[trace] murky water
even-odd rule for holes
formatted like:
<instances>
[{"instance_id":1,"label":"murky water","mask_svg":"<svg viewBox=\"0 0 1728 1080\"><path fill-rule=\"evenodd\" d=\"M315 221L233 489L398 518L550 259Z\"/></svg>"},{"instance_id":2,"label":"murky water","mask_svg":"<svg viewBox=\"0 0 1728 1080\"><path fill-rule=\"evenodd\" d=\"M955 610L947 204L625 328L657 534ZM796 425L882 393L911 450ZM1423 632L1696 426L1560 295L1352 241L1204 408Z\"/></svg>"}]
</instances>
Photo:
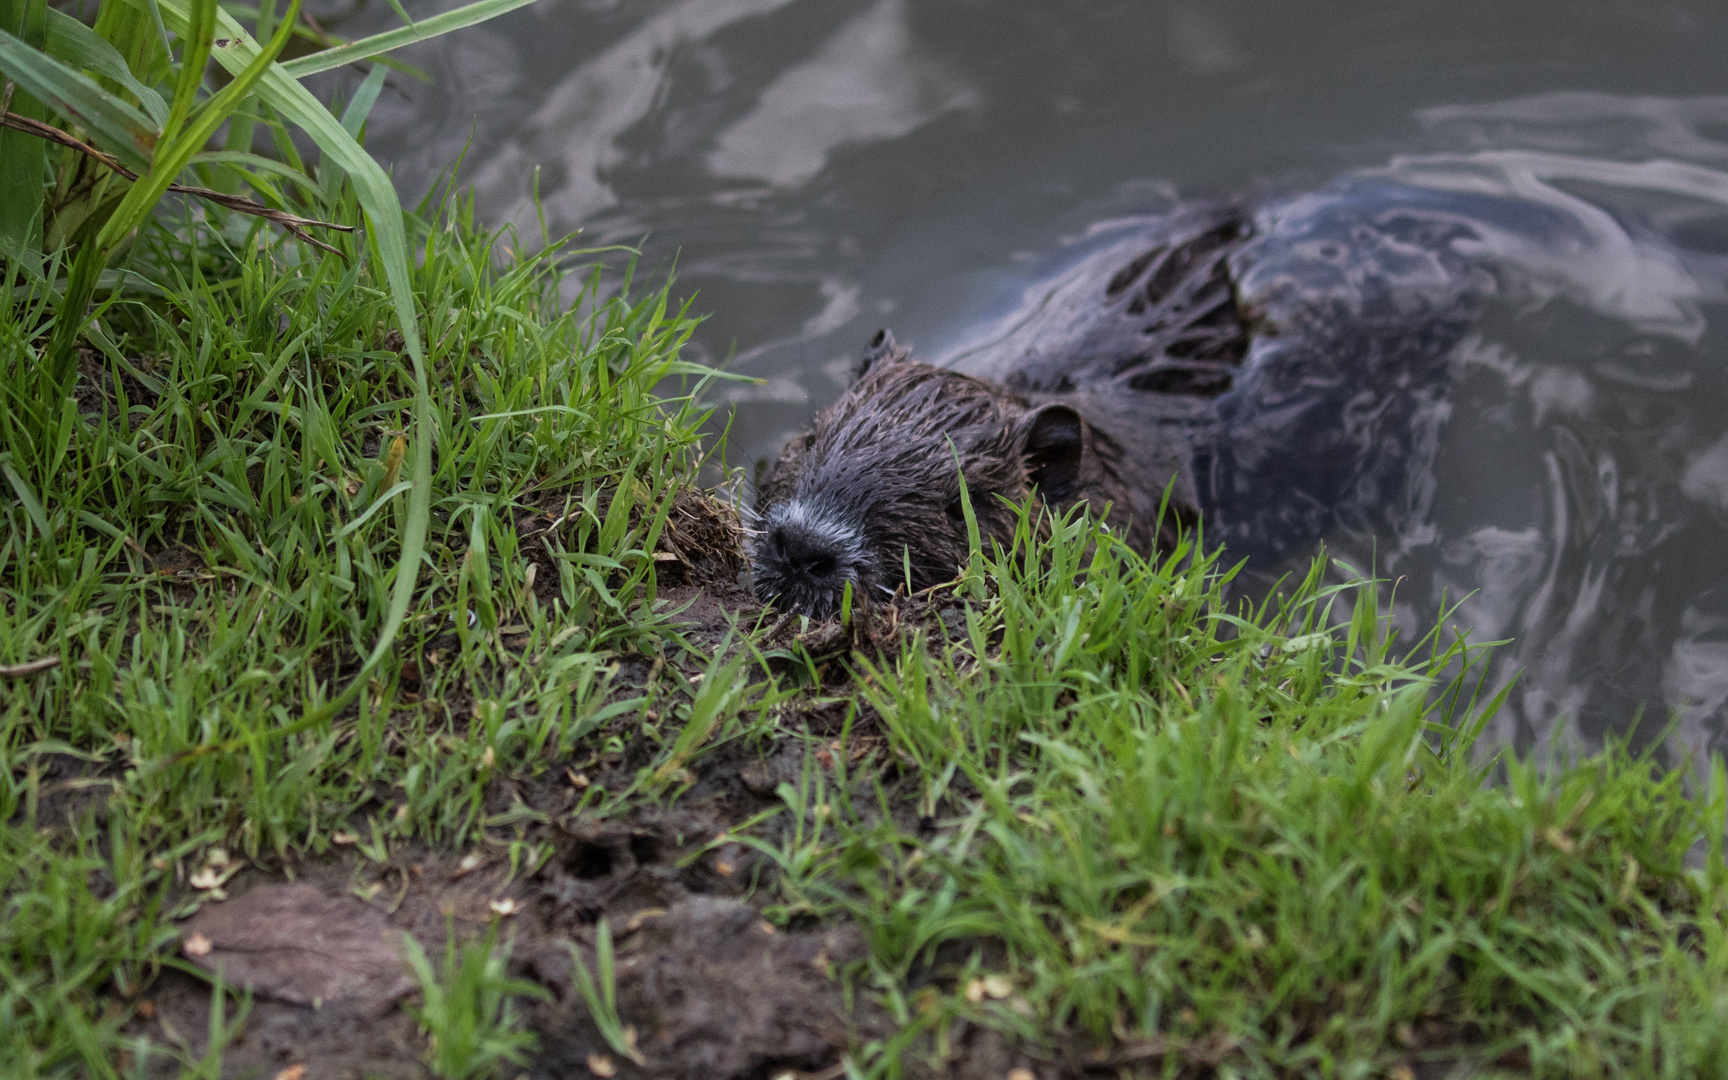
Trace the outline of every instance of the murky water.
<instances>
[{"instance_id":1,"label":"murky water","mask_svg":"<svg viewBox=\"0 0 1728 1080\"><path fill-rule=\"evenodd\" d=\"M703 358L767 381L724 392L736 412L729 460L749 467L836 395L861 344L884 324L925 358L943 358L1020 303L1101 220L1156 210L1182 195L1252 191L1290 194L1355 171L1451 192L1515 197L1541 206L1547 226L1492 229L1481 252L1498 268L1496 297L1451 361L1447 405L1420 513L1378 536L1344 533L1330 538L1340 555L1398 577L1402 620L1412 631L1467 593L1457 619L1479 638L1515 638L1499 655L1500 675L1523 669L1499 734L1538 746L1560 731L1592 742L1643 714L1646 735L1680 711L1674 750L1728 749L1728 228L1728 95L1728 33L1721 0L1204 2L1005 0L545 0L531 8L407 53L434 81L388 91L375 112L370 142L414 194L463 151L485 215L538 231L530 198L535 182L554 231L582 226L593 242L639 242L714 314L697 337ZM376 2L342 30L388 24L388 8Z\"/></svg>"}]
</instances>

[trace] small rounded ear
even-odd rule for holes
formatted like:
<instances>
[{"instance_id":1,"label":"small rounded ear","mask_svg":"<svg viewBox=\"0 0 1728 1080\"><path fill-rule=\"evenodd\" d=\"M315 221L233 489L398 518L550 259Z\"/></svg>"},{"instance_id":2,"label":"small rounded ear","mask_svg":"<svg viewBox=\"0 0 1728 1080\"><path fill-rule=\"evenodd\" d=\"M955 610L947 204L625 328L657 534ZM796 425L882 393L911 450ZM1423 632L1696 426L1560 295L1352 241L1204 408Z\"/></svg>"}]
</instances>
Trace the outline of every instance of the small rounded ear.
<instances>
[{"instance_id":1,"label":"small rounded ear","mask_svg":"<svg viewBox=\"0 0 1728 1080\"><path fill-rule=\"evenodd\" d=\"M855 370L855 378L860 378L867 374L878 362L895 362L903 359L908 355L910 350L897 345L891 331L881 328L871 339Z\"/></svg>"},{"instance_id":2,"label":"small rounded ear","mask_svg":"<svg viewBox=\"0 0 1728 1080\"><path fill-rule=\"evenodd\" d=\"M1031 482L1036 485L1045 501L1060 504L1072 497L1079 488L1084 447L1084 424L1079 414L1069 406L1051 403L1040 408L1025 422L1022 451Z\"/></svg>"}]
</instances>

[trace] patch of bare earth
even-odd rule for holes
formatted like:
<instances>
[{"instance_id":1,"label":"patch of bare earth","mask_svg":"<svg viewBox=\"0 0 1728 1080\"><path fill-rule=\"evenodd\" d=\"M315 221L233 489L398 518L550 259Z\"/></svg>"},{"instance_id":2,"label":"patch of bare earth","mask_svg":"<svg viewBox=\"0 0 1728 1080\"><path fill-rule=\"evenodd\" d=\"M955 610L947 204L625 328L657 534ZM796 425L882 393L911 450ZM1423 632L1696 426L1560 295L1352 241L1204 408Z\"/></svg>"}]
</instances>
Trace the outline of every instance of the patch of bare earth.
<instances>
[{"instance_id":1,"label":"patch of bare earth","mask_svg":"<svg viewBox=\"0 0 1728 1080\"><path fill-rule=\"evenodd\" d=\"M550 1000L519 1003L539 1045L524 1068L506 1068L504 1076L557 1077L607 1076L748 1077L824 1071L848 1045L879 1031L860 1032L834 976L837 967L862 956L862 937L847 925L785 931L766 922L747 899L748 859L732 844L703 851L725 817L711 804L642 815L631 821L548 829L555 853L540 871L511 879L507 853L496 851L477 859L451 852L403 849L382 867L356 854L298 867L292 885L273 874L244 872L229 883L230 900L208 902L181 926L184 959L254 993L253 1013L223 1054L224 1076L425 1077L425 1039L401 1004L413 1003L415 986L401 957L401 935L412 934L431 957L441 956L447 933L473 940L496 921L511 949L511 972L548 988ZM595 971L596 922L604 915L613 929L619 1014L635 1031L643 1067L612 1051L591 1020L571 977L571 948ZM146 1033L200 1057L206 1048L211 995L206 981L169 971L151 988Z\"/></svg>"},{"instance_id":2,"label":"patch of bare earth","mask_svg":"<svg viewBox=\"0 0 1728 1080\"><path fill-rule=\"evenodd\" d=\"M180 927L183 959L255 994L247 1024L224 1051L224 1076L345 1077L424 1077L425 1039L401 1004L414 1001L414 986L400 952L402 935L411 934L436 958L450 933L469 941L497 922L511 948L511 972L548 988L550 1000L521 1003L539 1045L525 1068L505 1070L511 1077L758 1077L824 1073L843 1050L887 1030L877 1014L848 1011L836 971L864 954L861 934L846 924L782 930L765 921L747 896L756 866L751 852L736 843L713 843L724 830L768 803L761 790L796 766L738 755L699 783L709 794L606 823L570 819L537 831L554 853L538 871L511 876L508 853L495 847L465 854L404 846L381 866L345 847L337 858L294 866L295 879L247 869L224 884L229 900L208 901ZM197 1058L206 1051L211 994L207 982L171 970L156 980L140 1030ZM594 1025L571 979L571 948L595 971L596 923L604 916L613 930L619 1014L635 1030L642 1067L613 1051Z\"/></svg>"}]
</instances>

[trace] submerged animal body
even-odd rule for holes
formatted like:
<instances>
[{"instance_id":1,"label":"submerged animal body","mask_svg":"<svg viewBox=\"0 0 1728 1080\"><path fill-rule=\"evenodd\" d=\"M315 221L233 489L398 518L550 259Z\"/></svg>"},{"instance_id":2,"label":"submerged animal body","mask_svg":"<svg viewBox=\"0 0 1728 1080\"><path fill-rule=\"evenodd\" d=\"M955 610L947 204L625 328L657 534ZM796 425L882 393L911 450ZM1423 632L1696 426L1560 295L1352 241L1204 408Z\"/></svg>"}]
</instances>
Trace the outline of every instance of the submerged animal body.
<instances>
[{"instance_id":1,"label":"submerged animal body","mask_svg":"<svg viewBox=\"0 0 1728 1080\"><path fill-rule=\"evenodd\" d=\"M1436 191L1360 176L1301 197L1255 207L1229 202L1200 203L1118 227L1117 238L1080 260L1024 309L941 366L914 361L885 333L877 335L852 386L784 451L759 495L751 556L756 592L786 608L819 616L833 613L846 586L879 595L907 582L915 591L949 579L966 558L968 536L959 496L962 475L982 537L1007 540L1014 526L1012 503L1033 493L1059 509L1081 501L1110 514L1130 544L1147 555L1170 546L1180 528L1202 523L1207 544L1224 543L1231 557L1278 558L1337 529L1414 521L1424 516L1432 454L1445 413L1445 369L1495 278L1474 253L1483 223L1519 209L1505 200Z\"/></svg>"}]
</instances>

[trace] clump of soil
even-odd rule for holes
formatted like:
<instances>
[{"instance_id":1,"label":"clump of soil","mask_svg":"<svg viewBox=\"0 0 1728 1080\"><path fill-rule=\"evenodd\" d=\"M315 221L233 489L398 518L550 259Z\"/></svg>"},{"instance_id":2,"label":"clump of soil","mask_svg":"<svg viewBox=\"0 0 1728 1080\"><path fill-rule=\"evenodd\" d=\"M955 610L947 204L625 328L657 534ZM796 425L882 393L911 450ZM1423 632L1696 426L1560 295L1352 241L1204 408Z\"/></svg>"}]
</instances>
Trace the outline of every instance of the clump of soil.
<instances>
[{"instance_id":1,"label":"clump of soil","mask_svg":"<svg viewBox=\"0 0 1728 1080\"><path fill-rule=\"evenodd\" d=\"M748 594L737 587L746 564L742 546L743 534L736 512L707 492L688 488L676 495L654 551L656 579L662 590L690 587ZM518 515L517 526L521 556L535 567L535 594L548 606L557 596L558 568L551 549L551 543L572 544L566 507L570 492L565 489L546 489L526 494L529 509ZM602 508L610 504L612 496L608 490L598 500ZM640 509L632 511L632 524L640 524Z\"/></svg>"},{"instance_id":2,"label":"clump of soil","mask_svg":"<svg viewBox=\"0 0 1728 1080\"><path fill-rule=\"evenodd\" d=\"M399 935L392 935L385 915L352 896L329 896L311 884L259 883L235 900L204 904L183 926L183 950L195 965L233 985L247 987L260 996L320 1009L325 1002L352 1002L357 1009L381 1014L415 987L400 954Z\"/></svg>"},{"instance_id":3,"label":"clump of soil","mask_svg":"<svg viewBox=\"0 0 1728 1080\"><path fill-rule=\"evenodd\" d=\"M742 547L743 533L736 514L706 493L689 488L676 498L659 540L659 552L671 557L660 561L658 580L662 586L703 586L736 583L745 566Z\"/></svg>"},{"instance_id":4,"label":"clump of soil","mask_svg":"<svg viewBox=\"0 0 1728 1080\"><path fill-rule=\"evenodd\" d=\"M613 1066L621 1075L715 1077L778 1076L789 1070L817 1071L832 1065L857 1034L834 976L835 965L863 957L863 937L851 926L795 933L777 930L745 902L696 895L664 909L645 909L624 925L631 933L621 948L616 970L620 1013L642 1032L637 1045L645 1064L638 1070L616 1056L601 1036L570 979L571 957L566 949L541 949L530 966L540 981L557 989L558 1000L537 1010L533 1020L543 1036L531 1076L559 1079ZM584 962L593 970L593 953L584 947Z\"/></svg>"}]
</instances>

